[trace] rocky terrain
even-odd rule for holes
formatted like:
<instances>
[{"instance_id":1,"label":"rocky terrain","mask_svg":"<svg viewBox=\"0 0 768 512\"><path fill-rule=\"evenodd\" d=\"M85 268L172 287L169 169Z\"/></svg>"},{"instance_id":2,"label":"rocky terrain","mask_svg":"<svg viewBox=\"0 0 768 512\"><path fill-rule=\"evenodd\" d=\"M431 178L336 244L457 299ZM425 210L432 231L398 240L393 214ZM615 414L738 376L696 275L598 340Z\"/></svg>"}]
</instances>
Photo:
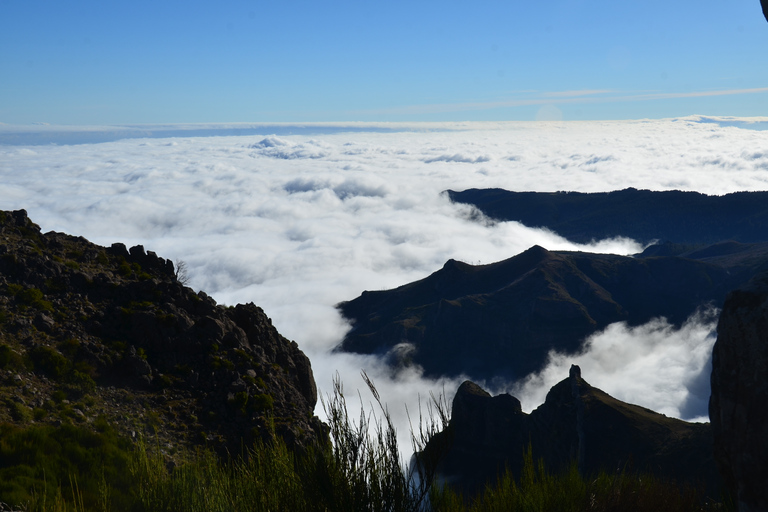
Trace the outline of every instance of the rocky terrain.
<instances>
[{"instance_id":1,"label":"rocky terrain","mask_svg":"<svg viewBox=\"0 0 768 512\"><path fill-rule=\"evenodd\" d=\"M453 400L452 415L448 427L431 441L426 449L444 449L447 453L440 463L439 472L442 479L470 497L492 482L507 468L515 475L520 475L525 453L529 448L535 460L542 459L548 471L566 470L570 464L576 464L583 475L590 475L602 470L610 473L624 470L650 473L658 477L704 487L710 496L718 495L720 488L720 481L712 453L710 424L689 423L662 415L645 408L622 402L591 386L581 376L579 368L574 366L569 376L551 389L542 405L529 414L523 413L518 399L508 394L492 396L473 382L465 381L459 388Z\"/></svg>"},{"instance_id":2,"label":"rocky terrain","mask_svg":"<svg viewBox=\"0 0 768 512\"><path fill-rule=\"evenodd\" d=\"M740 192L718 196L711 196L697 192L640 190L629 188L624 190L600 193L558 192L516 192L499 189L470 189L463 191L446 191L451 201L473 205L486 216L494 220L517 221L529 227L544 227L574 242L582 243L614 237L628 237L645 244L658 240L669 240L682 244L707 245L725 240L744 242L764 242L768 231L768 192Z\"/></svg>"},{"instance_id":3,"label":"rocky terrain","mask_svg":"<svg viewBox=\"0 0 768 512\"><path fill-rule=\"evenodd\" d=\"M509 259L492 264L475 266L450 259L442 269L423 279L392 290L363 292L358 298L338 305L339 310L354 325L337 350L361 353L386 355L394 368L417 364L430 376L465 374L476 379L517 379L539 369L546 361L548 351L574 352L580 347L585 337L615 322L624 321L631 325L642 324L656 317L664 317L678 325L700 308L721 306L728 291L746 282L757 272L768 267L768 244L727 242L695 249L669 243L650 247L642 254L633 257L547 250L537 246Z\"/></svg>"},{"instance_id":4,"label":"rocky terrain","mask_svg":"<svg viewBox=\"0 0 768 512\"><path fill-rule=\"evenodd\" d=\"M295 343L281 337L263 311L253 304L222 307L203 292L196 293L181 282L173 263L138 245L129 249L119 242L105 249L82 238L53 232L43 234L22 210L10 212L0 212L0 421L24 425L34 423L73 423L86 426L103 417L123 433L134 438L142 434L156 439L172 454L176 446L201 444L238 453L251 441L279 435L292 446L303 446L325 437L321 423L313 414L317 394L310 363Z\"/></svg>"},{"instance_id":5,"label":"rocky terrain","mask_svg":"<svg viewBox=\"0 0 768 512\"><path fill-rule=\"evenodd\" d=\"M713 365L711 381L710 417L714 434L715 456L728 487L739 503L739 510L747 512L768 511L768 437L765 432L768 421L768 315L768 272L755 277L747 286L731 292L725 302L718 326L718 337L713 350Z\"/></svg>"}]
</instances>

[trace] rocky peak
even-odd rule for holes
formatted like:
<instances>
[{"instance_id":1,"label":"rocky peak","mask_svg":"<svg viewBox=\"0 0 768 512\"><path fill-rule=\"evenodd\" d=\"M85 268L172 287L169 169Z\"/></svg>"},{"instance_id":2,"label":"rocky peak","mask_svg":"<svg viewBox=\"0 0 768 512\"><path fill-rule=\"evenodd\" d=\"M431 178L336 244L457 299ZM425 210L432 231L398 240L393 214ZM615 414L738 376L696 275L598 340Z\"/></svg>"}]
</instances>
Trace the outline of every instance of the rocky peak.
<instances>
[{"instance_id":1,"label":"rocky peak","mask_svg":"<svg viewBox=\"0 0 768 512\"><path fill-rule=\"evenodd\" d=\"M279 435L292 445L301 446L323 437L323 426L313 414L317 392L309 361L296 344L280 335L262 309L252 304L222 307L203 292L196 293L178 280L173 263L139 245L129 248L118 242L107 248L94 245L83 238L52 232L43 234L23 210L0 213L0 421L56 423L74 421L88 425L101 414L127 434L144 431L170 444L207 444L239 453L245 441ZM79 414L72 414L70 404L77 402ZM23 397L23 407L12 400L14 396Z\"/></svg>"},{"instance_id":2,"label":"rocky peak","mask_svg":"<svg viewBox=\"0 0 768 512\"><path fill-rule=\"evenodd\" d=\"M437 436L428 449L445 448L439 469L442 479L471 496L496 478L507 467L515 475L520 475L524 453L530 448L535 459L541 458L550 471L560 471L575 462L585 475L602 470L614 471L618 468L650 472L660 477L706 485L711 493L719 491L719 481L712 454L709 424L694 424L670 418L638 406L622 402L591 386L582 378L579 367L573 365L567 378L552 387L543 404L529 414L523 413L518 400L508 394L492 396L475 383L465 381L459 388L454 399L452 414L448 428Z\"/></svg>"},{"instance_id":3,"label":"rocky peak","mask_svg":"<svg viewBox=\"0 0 768 512\"><path fill-rule=\"evenodd\" d=\"M721 305L727 291L747 281L758 268L768 267L768 243L741 244L725 243L711 248L668 256L649 255L637 257L547 250L537 246L503 261L484 265L471 265L450 260L445 266L424 279L389 290L363 293L359 298L338 304L339 311L354 324L337 350L369 354L387 354L403 342L409 346L408 362L421 367L428 376L464 375L477 380L500 378L516 380L542 368L551 349L570 354L579 350L585 338L615 322L626 322L633 327L662 316L679 326L700 308ZM393 366L402 364L403 358L393 358Z\"/></svg>"}]
</instances>

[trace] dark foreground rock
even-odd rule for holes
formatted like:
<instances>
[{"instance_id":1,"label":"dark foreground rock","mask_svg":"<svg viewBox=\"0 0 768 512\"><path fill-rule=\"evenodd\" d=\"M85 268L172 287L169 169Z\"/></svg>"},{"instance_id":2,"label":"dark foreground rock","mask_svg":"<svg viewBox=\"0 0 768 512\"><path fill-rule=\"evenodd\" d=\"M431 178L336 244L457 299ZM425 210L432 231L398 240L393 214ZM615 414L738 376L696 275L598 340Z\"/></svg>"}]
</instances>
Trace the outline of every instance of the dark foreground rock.
<instances>
[{"instance_id":1,"label":"dark foreground rock","mask_svg":"<svg viewBox=\"0 0 768 512\"><path fill-rule=\"evenodd\" d=\"M726 484L737 499L742 512L768 511L768 274L761 274L743 288L732 292L725 302L718 326L718 337L713 350L713 364L711 380L712 393L710 403L710 416L714 432L715 454Z\"/></svg>"},{"instance_id":2,"label":"dark foreground rock","mask_svg":"<svg viewBox=\"0 0 768 512\"><path fill-rule=\"evenodd\" d=\"M650 473L661 478L703 486L712 497L719 493L720 482L713 456L710 424L689 423L662 415L645 408L622 402L591 386L581 377L577 367L573 367L570 376L553 387L542 405L529 414L522 413L519 400L505 393L494 397L469 380L461 385L453 401L452 415L448 428L435 437L427 448L445 451L439 467L440 477L468 496L474 495L488 483L492 483L507 468L518 478L521 473L524 454L530 447L534 460L542 459L549 472L565 471L571 464L577 464L579 471L586 476L604 470L610 473L624 470Z\"/></svg>"},{"instance_id":3,"label":"dark foreground rock","mask_svg":"<svg viewBox=\"0 0 768 512\"><path fill-rule=\"evenodd\" d=\"M636 257L547 250L537 246L504 261L477 267L450 259L439 271L423 279L392 290L364 292L357 298L337 306L353 326L337 350L386 355L392 367L419 364L428 375L467 375L475 379L517 379L542 368L551 349L567 353L579 350L585 337L615 322L623 321L635 326L661 316L678 326L700 308L720 307L728 291L748 281L759 269L768 268L768 244L744 244L729 242L692 250L673 244L654 246Z\"/></svg>"},{"instance_id":4,"label":"dark foreground rock","mask_svg":"<svg viewBox=\"0 0 768 512\"><path fill-rule=\"evenodd\" d=\"M313 415L317 392L309 360L296 345L279 334L261 308L251 304L221 307L203 292L196 293L178 280L173 263L140 246L129 249L118 243L108 248L95 245L82 238L54 232L44 233L22 211L0 212L0 420L23 424L32 422L89 424L102 415L122 432L135 437L139 432L159 439L170 453L176 444L205 444L239 454L252 441L279 435L292 446L304 446L323 437L321 422Z\"/></svg>"}]
</instances>

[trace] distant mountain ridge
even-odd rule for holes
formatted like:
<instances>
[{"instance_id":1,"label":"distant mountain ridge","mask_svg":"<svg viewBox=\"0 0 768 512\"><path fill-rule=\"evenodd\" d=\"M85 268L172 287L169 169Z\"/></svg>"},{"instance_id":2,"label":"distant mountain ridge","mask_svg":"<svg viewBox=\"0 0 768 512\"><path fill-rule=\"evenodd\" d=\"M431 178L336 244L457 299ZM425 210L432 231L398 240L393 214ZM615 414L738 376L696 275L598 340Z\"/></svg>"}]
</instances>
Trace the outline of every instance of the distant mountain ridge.
<instances>
[{"instance_id":1,"label":"distant mountain ridge","mask_svg":"<svg viewBox=\"0 0 768 512\"><path fill-rule=\"evenodd\" d=\"M768 237L768 192L739 192L717 196L688 191L654 191L631 188L617 191L594 193L568 192L517 192L494 188L490 189L468 189L460 192L451 190L445 192L452 202L472 205L489 218L501 221L516 221L530 227L544 227L574 242L583 243L614 237L627 237L645 244L657 240L688 244L707 245L725 240L732 240L745 243L766 241Z\"/></svg>"},{"instance_id":2,"label":"distant mountain ridge","mask_svg":"<svg viewBox=\"0 0 768 512\"><path fill-rule=\"evenodd\" d=\"M392 366L419 364L429 376L465 374L477 379L517 379L542 368L550 350L572 352L578 349L585 337L615 322L625 321L632 326L663 316L678 326L699 308L709 306L720 307L728 291L746 282L759 270L768 268L768 244L727 243L683 252L685 248L672 244L650 247L647 252L636 257L548 250L537 246L504 261L480 266L449 260L442 269L421 280L386 291L365 291L356 299L340 303L337 307L353 326L336 350L369 354L386 354ZM674 255L654 255L667 252Z\"/></svg>"}]
</instances>

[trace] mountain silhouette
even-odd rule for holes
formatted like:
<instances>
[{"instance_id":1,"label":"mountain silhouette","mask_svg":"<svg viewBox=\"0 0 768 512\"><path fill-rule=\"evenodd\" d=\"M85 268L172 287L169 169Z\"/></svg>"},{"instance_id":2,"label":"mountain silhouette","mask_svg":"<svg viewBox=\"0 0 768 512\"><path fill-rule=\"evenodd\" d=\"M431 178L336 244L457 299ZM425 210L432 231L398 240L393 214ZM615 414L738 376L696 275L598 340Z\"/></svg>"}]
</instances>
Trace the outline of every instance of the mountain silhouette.
<instances>
[{"instance_id":1,"label":"mountain silhouette","mask_svg":"<svg viewBox=\"0 0 768 512\"><path fill-rule=\"evenodd\" d=\"M690 250L683 246L670 243L652 247L636 257L548 250L535 246L516 256L496 263L475 266L452 259L428 277L392 290L363 292L360 296L336 306L353 326L336 350L356 353L384 355L392 367L419 365L428 376L467 375L476 379L516 379L541 369L550 350L568 353L577 351L586 337L615 322L626 322L631 326L642 324L661 316L679 326L701 307L720 307L728 291L748 281L758 270L768 268L768 243L750 244L728 242Z\"/></svg>"},{"instance_id":2,"label":"mountain silhouette","mask_svg":"<svg viewBox=\"0 0 768 512\"><path fill-rule=\"evenodd\" d=\"M623 402L588 384L582 377L578 367L572 366L569 377L552 387L543 404L529 414L523 413L519 401L509 394L492 396L475 383L466 381L460 386L453 400L452 413L448 427L432 439L425 449L441 453L438 471L442 480L463 492L465 496L472 496L496 479L506 468L518 479L524 463L524 454L530 449L535 461L542 460L550 472L561 472L574 463L584 476L603 471L613 473L624 470L651 474L662 479L703 486L712 497L719 492L721 484L713 454L710 424L691 423L668 417L645 408Z\"/></svg>"},{"instance_id":3,"label":"mountain silhouette","mask_svg":"<svg viewBox=\"0 0 768 512\"><path fill-rule=\"evenodd\" d=\"M596 193L564 192L514 192L501 189L470 189L460 192L449 190L445 192L453 202L473 205L488 218L501 221L516 221L530 227L544 227L576 243L589 243L595 240L618 237L627 237L645 244L660 240L668 240L683 244L710 244L725 240L744 242L763 242L768 235L768 192L740 192L718 196L686 191L654 191L629 188L624 190Z\"/></svg>"}]
</instances>

